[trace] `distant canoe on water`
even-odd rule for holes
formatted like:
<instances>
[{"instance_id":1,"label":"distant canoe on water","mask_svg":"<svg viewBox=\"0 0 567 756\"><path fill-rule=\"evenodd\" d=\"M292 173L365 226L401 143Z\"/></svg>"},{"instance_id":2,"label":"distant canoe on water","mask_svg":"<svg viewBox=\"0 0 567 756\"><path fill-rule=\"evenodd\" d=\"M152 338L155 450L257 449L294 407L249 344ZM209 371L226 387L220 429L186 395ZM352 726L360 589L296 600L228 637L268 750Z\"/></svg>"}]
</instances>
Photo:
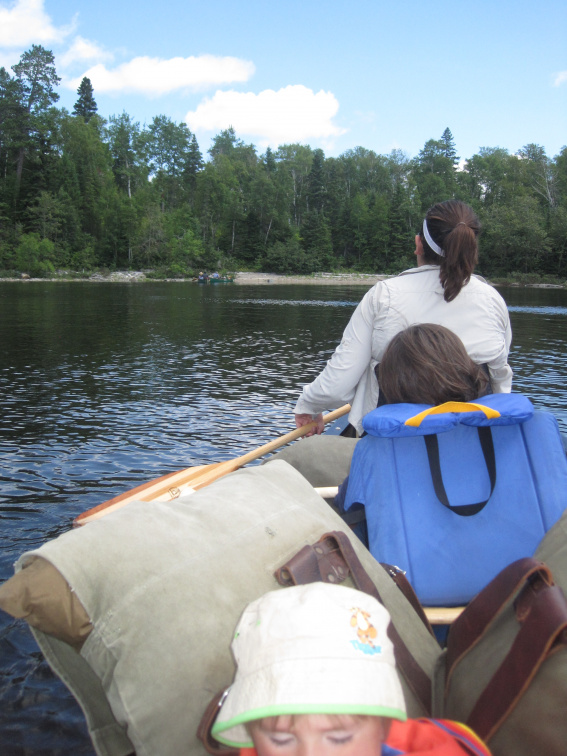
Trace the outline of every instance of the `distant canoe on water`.
<instances>
[{"instance_id":1,"label":"distant canoe on water","mask_svg":"<svg viewBox=\"0 0 567 756\"><path fill-rule=\"evenodd\" d=\"M200 274L195 280L199 283L204 284L209 283L213 284L222 283L234 283L234 276L210 276L207 274Z\"/></svg>"}]
</instances>

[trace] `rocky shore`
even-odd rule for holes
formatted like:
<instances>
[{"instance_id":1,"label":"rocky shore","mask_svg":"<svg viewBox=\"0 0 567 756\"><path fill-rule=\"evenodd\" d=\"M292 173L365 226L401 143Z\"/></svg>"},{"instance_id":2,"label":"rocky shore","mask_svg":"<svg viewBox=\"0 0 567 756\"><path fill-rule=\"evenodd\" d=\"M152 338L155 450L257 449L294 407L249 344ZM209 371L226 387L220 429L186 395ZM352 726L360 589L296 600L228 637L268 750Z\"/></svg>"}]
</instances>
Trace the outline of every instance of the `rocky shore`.
<instances>
[{"instance_id":1,"label":"rocky shore","mask_svg":"<svg viewBox=\"0 0 567 756\"><path fill-rule=\"evenodd\" d=\"M253 285L258 284L311 284L318 285L327 284L331 285L335 284L372 285L377 281L389 277L377 274L347 273L343 274L321 273L303 276L299 275L284 275L269 273L243 272L237 272L233 274L235 284ZM132 283L161 280L174 282L193 281L193 278L179 279L156 279L148 276L142 271L116 271L105 274L97 272L87 277L78 276L74 278L72 272L62 271L60 275L50 278L33 278L23 273L19 278L1 279L7 281L74 281Z\"/></svg>"},{"instance_id":2,"label":"rocky shore","mask_svg":"<svg viewBox=\"0 0 567 756\"><path fill-rule=\"evenodd\" d=\"M311 285L357 285L370 287L376 282L391 277L382 274L346 273L318 273L310 275L286 275L271 273L245 272L234 272L234 284L247 285L298 284ZM49 279L43 278L33 278L23 273L17 278L5 278L0 281L51 281L55 282L70 281L133 283L157 281L158 280L174 282L193 281L197 279L192 278L181 279L177 278L157 279L147 275L142 271L116 271L104 274L99 272L94 273L86 277L80 276L73 277L73 273L69 271L60 271L58 276ZM566 288L567 284L549 283L521 283L514 281L497 281L492 283L496 286L503 286L541 288Z\"/></svg>"},{"instance_id":3,"label":"rocky shore","mask_svg":"<svg viewBox=\"0 0 567 756\"><path fill-rule=\"evenodd\" d=\"M342 274L320 273L307 276L243 272L237 272L235 275L235 283L240 284L310 284L318 285L325 284L338 284L343 285L347 284L372 286L377 281L389 277L384 275L355 273L351 274L346 273Z\"/></svg>"}]
</instances>

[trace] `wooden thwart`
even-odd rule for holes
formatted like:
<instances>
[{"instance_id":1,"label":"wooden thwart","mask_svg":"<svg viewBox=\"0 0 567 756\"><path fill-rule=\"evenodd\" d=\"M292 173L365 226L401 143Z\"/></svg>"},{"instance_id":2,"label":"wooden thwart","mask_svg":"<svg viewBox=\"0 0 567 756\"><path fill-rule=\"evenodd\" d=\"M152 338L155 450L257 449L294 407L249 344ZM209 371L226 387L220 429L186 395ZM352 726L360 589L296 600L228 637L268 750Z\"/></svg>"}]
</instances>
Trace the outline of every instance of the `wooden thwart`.
<instances>
[{"instance_id":1,"label":"wooden thwart","mask_svg":"<svg viewBox=\"0 0 567 756\"><path fill-rule=\"evenodd\" d=\"M452 624L460 615L466 607L462 606L460 607L424 607L425 613L431 625L437 625Z\"/></svg>"}]
</instances>

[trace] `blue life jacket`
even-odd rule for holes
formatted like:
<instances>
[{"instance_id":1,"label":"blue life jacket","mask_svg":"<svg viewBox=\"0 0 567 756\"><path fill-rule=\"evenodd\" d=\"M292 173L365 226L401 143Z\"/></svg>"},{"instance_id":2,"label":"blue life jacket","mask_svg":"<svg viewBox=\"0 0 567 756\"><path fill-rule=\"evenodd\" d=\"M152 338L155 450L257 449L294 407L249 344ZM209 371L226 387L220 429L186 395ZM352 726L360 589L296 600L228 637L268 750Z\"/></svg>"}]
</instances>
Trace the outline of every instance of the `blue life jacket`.
<instances>
[{"instance_id":1,"label":"blue life jacket","mask_svg":"<svg viewBox=\"0 0 567 756\"><path fill-rule=\"evenodd\" d=\"M355 446L345 500L345 511L357 503L365 505L370 551L378 561L394 564L404 569L421 602L427 606L465 604L510 562L533 553L542 537L567 507L567 462L556 420L549 412L535 412L529 399L519 394L492 394L471 403L449 403L432 408L428 405L402 404L381 406L364 417L363 425L367 433Z\"/></svg>"}]
</instances>

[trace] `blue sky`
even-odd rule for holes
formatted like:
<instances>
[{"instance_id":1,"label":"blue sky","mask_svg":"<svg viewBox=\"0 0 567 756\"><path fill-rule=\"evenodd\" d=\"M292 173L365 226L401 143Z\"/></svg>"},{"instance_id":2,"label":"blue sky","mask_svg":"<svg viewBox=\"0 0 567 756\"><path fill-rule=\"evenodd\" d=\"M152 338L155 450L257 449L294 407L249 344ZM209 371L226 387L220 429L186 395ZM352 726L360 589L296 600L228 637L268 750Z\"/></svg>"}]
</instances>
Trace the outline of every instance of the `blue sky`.
<instances>
[{"instance_id":1,"label":"blue sky","mask_svg":"<svg viewBox=\"0 0 567 756\"><path fill-rule=\"evenodd\" d=\"M57 71L62 78L59 104L72 110L78 85L85 74L91 79L100 115L104 117L125 111L142 125L161 113L190 126L205 154L212 136L232 124L240 138L262 150L295 141L324 149L326 156L336 156L359 145L385 155L397 148L413 158L430 138L438 139L447 126L451 129L460 158L470 157L482 147L502 147L514 153L530 141L542 145L551 158L567 143L567 3L563 0L479 0L475 3L461 1L377 0L199 0L97 0L91 3L62 0L0 0L0 64L9 69L33 43L54 51Z\"/></svg>"}]
</instances>

